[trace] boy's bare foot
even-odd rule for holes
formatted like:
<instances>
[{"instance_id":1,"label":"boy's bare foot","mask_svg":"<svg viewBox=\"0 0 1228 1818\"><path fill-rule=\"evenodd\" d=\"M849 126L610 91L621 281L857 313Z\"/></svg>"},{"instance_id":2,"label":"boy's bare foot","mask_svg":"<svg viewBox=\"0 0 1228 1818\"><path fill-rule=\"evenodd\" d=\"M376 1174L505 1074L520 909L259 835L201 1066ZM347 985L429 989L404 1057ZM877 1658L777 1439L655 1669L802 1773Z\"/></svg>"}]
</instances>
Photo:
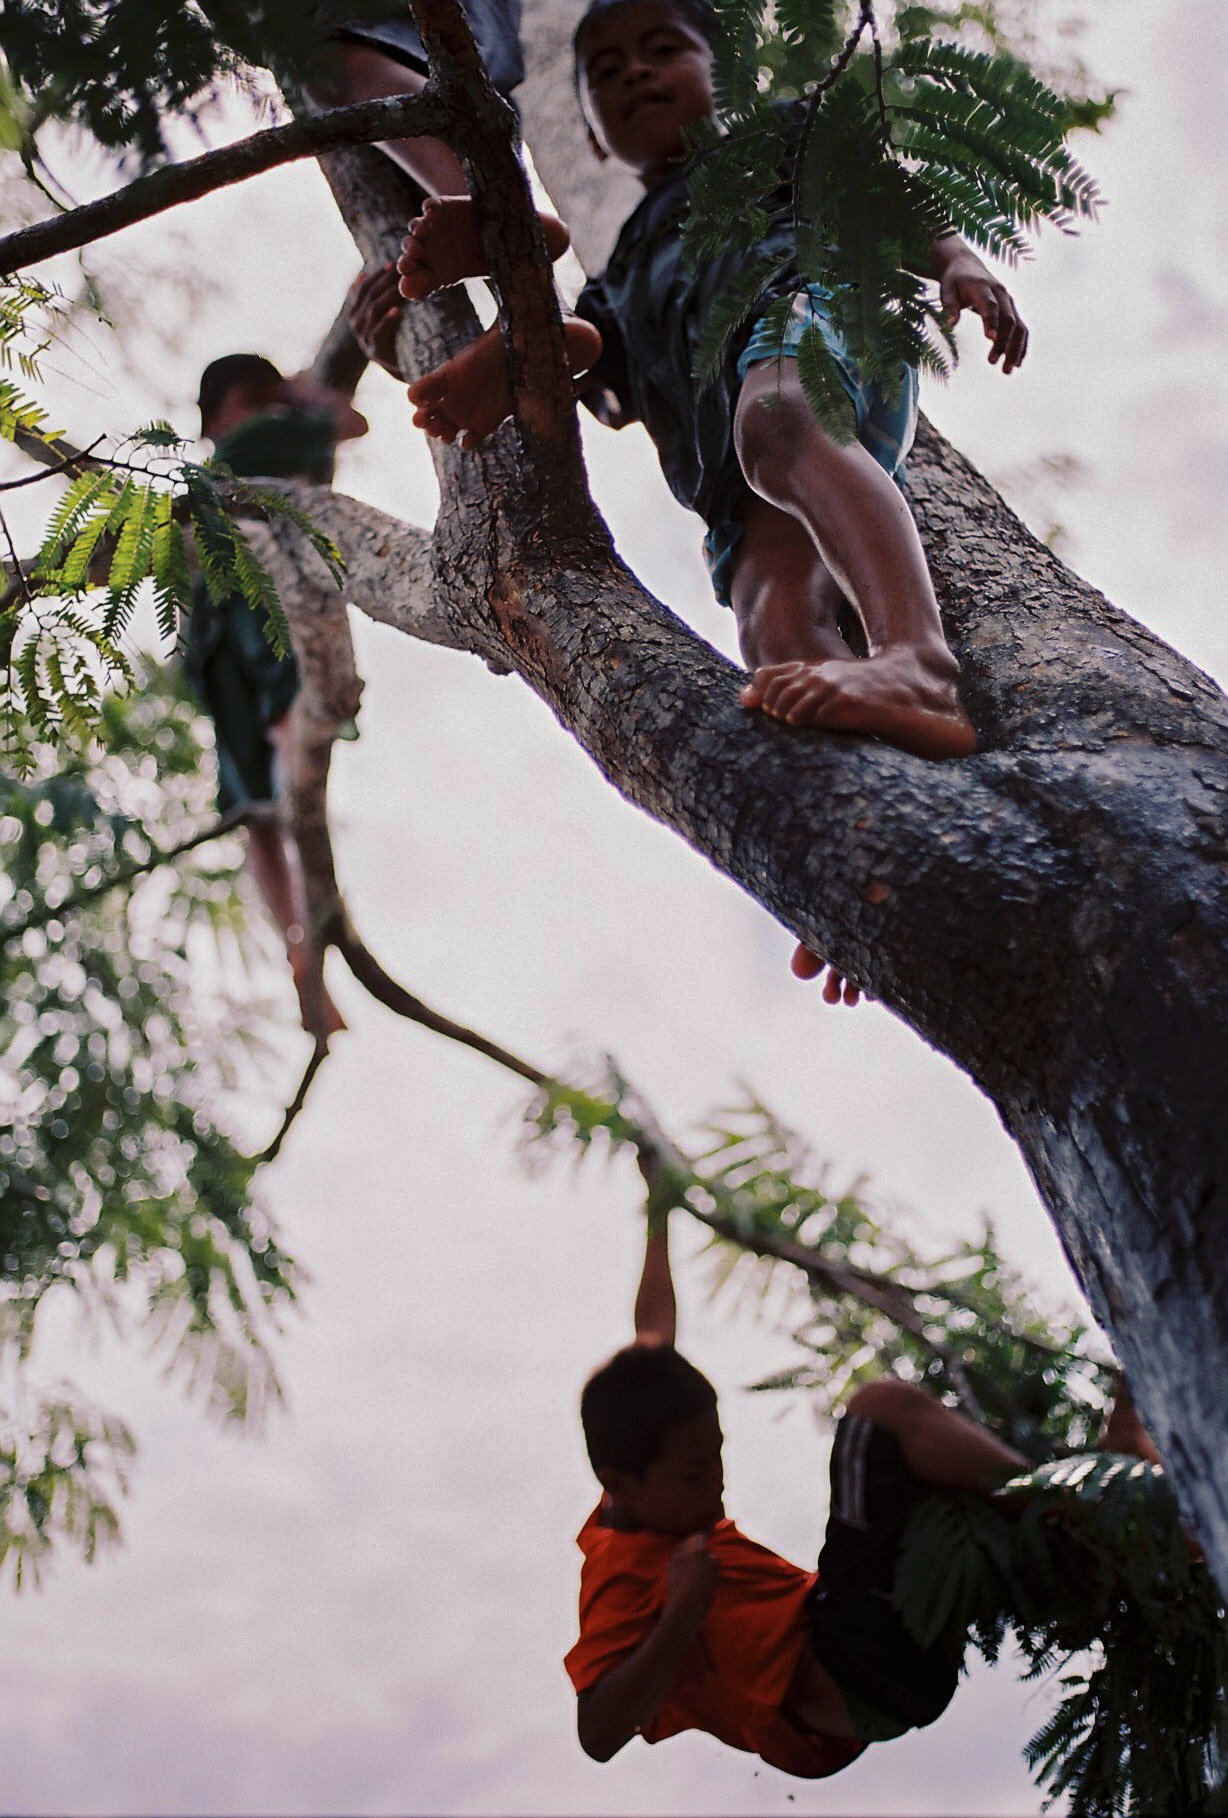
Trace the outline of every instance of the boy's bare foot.
<instances>
[{"instance_id":1,"label":"boy's bare foot","mask_svg":"<svg viewBox=\"0 0 1228 1818\"><path fill-rule=\"evenodd\" d=\"M760 709L790 725L874 735L913 754L932 759L970 756L977 748L975 733L961 703L947 656L945 662L931 662L913 646L896 645L863 659L786 662L758 669L739 697L745 706Z\"/></svg>"},{"instance_id":2,"label":"boy's bare foot","mask_svg":"<svg viewBox=\"0 0 1228 1818\"><path fill-rule=\"evenodd\" d=\"M861 999L860 988L846 979L817 954L803 943L799 943L791 957L791 970L798 979L809 981L818 978L825 970L827 974L822 991L823 1000L832 1006L842 1002L849 1006L855 1006Z\"/></svg>"},{"instance_id":3,"label":"boy's bare foot","mask_svg":"<svg viewBox=\"0 0 1228 1818\"><path fill-rule=\"evenodd\" d=\"M473 202L469 196L426 197L422 214L410 222L397 265L400 295L411 300L424 300L438 290L446 288L464 280L488 275L489 261L484 253ZM555 216L542 213L539 217L551 263L560 258L570 244L570 235L564 223Z\"/></svg>"},{"instance_id":4,"label":"boy's bare foot","mask_svg":"<svg viewBox=\"0 0 1228 1818\"><path fill-rule=\"evenodd\" d=\"M415 408L412 422L429 435L450 444L460 436L462 448L474 449L504 421L512 409L511 387L500 326L496 323L444 364L409 385L408 396ZM564 333L573 375L587 371L601 353L601 335L593 325L576 317L564 321Z\"/></svg>"}]
</instances>

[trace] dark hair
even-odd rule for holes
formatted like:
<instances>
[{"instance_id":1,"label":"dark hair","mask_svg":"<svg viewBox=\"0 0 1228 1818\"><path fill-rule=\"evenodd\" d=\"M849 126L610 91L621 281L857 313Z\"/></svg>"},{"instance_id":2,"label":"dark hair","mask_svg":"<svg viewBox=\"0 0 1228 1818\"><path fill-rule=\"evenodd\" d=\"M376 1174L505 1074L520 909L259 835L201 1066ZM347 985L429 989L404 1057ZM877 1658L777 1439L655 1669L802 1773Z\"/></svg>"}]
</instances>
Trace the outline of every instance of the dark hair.
<instances>
[{"instance_id":1,"label":"dark hair","mask_svg":"<svg viewBox=\"0 0 1228 1818\"><path fill-rule=\"evenodd\" d=\"M721 32L720 21L713 7L705 0L659 0L663 4L697 30L711 44ZM580 62L584 37L592 23L600 17L633 4L640 4L643 0L591 0L578 21L573 36L573 75L578 94L580 79Z\"/></svg>"},{"instance_id":2,"label":"dark hair","mask_svg":"<svg viewBox=\"0 0 1228 1818\"><path fill-rule=\"evenodd\" d=\"M221 357L210 363L201 374L198 402L203 424L212 417L227 393L238 387L254 387L261 383L281 386L284 377L271 361L261 355L240 353Z\"/></svg>"},{"instance_id":3,"label":"dark hair","mask_svg":"<svg viewBox=\"0 0 1228 1818\"><path fill-rule=\"evenodd\" d=\"M669 1430L715 1408L717 1393L706 1377L671 1345L650 1346L636 1343L619 1351L589 1377L581 1396L580 1413L587 1451L595 1472L612 1467L641 1476L662 1451Z\"/></svg>"}]
</instances>

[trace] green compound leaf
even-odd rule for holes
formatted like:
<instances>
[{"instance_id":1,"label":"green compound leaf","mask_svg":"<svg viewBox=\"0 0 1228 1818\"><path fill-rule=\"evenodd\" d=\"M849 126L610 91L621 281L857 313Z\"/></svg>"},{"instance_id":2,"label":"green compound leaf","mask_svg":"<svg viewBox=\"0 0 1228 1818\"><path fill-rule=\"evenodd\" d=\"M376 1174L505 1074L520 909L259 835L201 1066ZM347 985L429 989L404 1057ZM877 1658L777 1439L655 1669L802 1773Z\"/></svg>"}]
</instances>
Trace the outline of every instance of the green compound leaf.
<instances>
[{"instance_id":1,"label":"green compound leaf","mask_svg":"<svg viewBox=\"0 0 1228 1818\"><path fill-rule=\"evenodd\" d=\"M808 403L821 427L837 444L846 445L856 438L856 422L854 409L827 341L818 327L811 322L803 331L797 358L799 380Z\"/></svg>"}]
</instances>

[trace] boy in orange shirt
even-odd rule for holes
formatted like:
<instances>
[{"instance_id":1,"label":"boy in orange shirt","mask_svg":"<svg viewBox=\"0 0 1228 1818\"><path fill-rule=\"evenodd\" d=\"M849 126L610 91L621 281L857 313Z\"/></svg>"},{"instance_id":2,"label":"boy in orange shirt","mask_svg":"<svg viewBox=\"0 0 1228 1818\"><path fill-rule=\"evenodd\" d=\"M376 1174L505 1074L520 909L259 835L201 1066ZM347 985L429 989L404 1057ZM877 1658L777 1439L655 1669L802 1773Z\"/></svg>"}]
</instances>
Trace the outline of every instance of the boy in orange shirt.
<instances>
[{"instance_id":1,"label":"boy in orange shirt","mask_svg":"<svg viewBox=\"0 0 1228 1818\"><path fill-rule=\"evenodd\" d=\"M1028 1463L987 1430L912 1385L889 1378L858 1389L838 1425L831 1463L831 1509L817 1573L804 1570L746 1537L724 1513L721 1428L712 1384L674 1349L676 1313L665 1226L650 1232L635 1309L636 1339L589 1377L580 1402L586 1446L604 1495L581 1531L580 1637L564 1661L577 1694L580 1744L593 1759L608 1761L638 1732L650 1743L694 1727L791 1774L816 1779L842 1770L868 1746L933 1722L951 1701L962 1665L962 1640L923 1649L911 1638L891 1600L897 1551L912 1509L936 1489L990 1494Z\"/></svg>"}]
</instances>

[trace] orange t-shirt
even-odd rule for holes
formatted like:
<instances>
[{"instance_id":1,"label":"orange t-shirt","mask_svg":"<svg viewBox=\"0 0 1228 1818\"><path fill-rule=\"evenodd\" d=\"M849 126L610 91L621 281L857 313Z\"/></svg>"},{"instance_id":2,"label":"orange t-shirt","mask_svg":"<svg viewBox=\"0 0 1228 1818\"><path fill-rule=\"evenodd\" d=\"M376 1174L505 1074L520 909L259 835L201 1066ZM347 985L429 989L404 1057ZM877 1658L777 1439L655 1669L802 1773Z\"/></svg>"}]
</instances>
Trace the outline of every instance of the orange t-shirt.
<instances>
[{"instance_id":1,"label":"orange t-shirt","mask_svg":"<svg viewBox=\"0 0 1228 1818\"><path fill-rule=\"evenodd\" d=\"M803 1606L816 1577L742 1534L732 1520L722 1519L707 1538L716 1569L713 1602L669 1696L641 1733L651 1743L693 1727L707 1732L733 1747L768 1756L781 1767L801 1738L778 1714L797 1665L805 1632ZM616 1662L643 1641L660 1616L666 1602L666 1569L678 1538L645 1530L628 1532L601 1525L601 1505L589 1517L576 1540L584 1556L580 1590L580 1637L563 1662L578 1694L591 1686Z\"/></svg>"}]
</instances>

